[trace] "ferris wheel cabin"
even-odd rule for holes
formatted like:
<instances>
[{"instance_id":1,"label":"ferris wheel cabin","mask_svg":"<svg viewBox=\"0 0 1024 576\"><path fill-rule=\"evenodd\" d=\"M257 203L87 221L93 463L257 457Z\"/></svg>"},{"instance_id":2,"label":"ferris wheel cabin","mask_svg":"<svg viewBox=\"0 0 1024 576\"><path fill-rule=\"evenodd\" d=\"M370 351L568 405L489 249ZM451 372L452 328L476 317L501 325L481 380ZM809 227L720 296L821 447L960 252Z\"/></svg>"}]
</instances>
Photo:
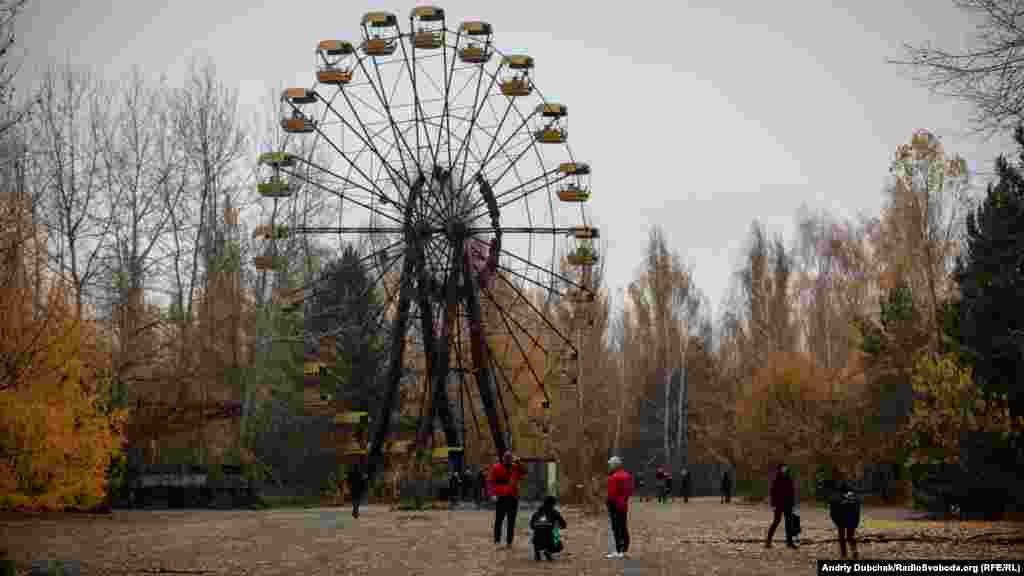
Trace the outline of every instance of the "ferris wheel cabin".
<instances>
[{"instance_id":1,"label":"ferris wheel cabin","mask_svg":"<svg viewBox=\"0 0 1024 576\"><path fill-rule=\"evenodd\" d=\"M500 87L501 93L510 97L529 96L532 92L532 84L529 77L530 70L534 69L534 61L532 57L524 55L505 56L504 64L513 72L505 77L501 82Z\"/></svg>"},{"instance_id":2,"label":"ferris wheel cabin","mask_svg":"<svg viewBox=\"0 0 1024 576\"><path fill-rule=\"evenodd\" d=\"M482 21L467 21L459 25L459 35L467 37L467 45L459 50L459 58L463 63L480 64L488 62L493 55L493 51L490 46L491 40L492 28L490 24Z\"/></svg>"},{"instance_id":3,"label":"ferris wheel cabin","mask_svg":"<svg viewBox=\"0 0 1024 576\"><path fill-rule=\"evenodd\" d=\"M441 48L444 43L444 11L440 8L429 6L420 6L413 9L410 14L411 28L416 29L413 38L413 46L420 50L433 50Z\"/></svg>"},{"instance_id":4,"label":"ferris wheel cabin","mask_svg":"<svg viewBox=\"0 0 1024 576\"><path fill-rule=\"evenodd\" d=\"M362 47L364 54L371 56L389 56L395 52L397 45L397 39L400 35L398 28L396 15L388 12L370 12L363 15L362 22L365 37Z\"/></svg>"},{"instance_id":5,"label":"ferris wheel cabin","mask_svg":"<svg viewBox=\"0 0 1024 576\"><path fill-rule=\"evenodd\" d=\"M291 116L282 118L281 123L282 129L287 133L310 133L316 130L316 123L304 115L300 109L301 106L313 103L317 100L317 94L312 90L304 88L290 88L285 90L282 94L281 100L283 104L287 104L292 110Z\"/></svg>"},{"instance_id":6,"label":"ferris wheel cabin","mask_svg":"<svg viewBox=\"0 0 1024 576\"><path fill-rule=\"evenodd\" d=\"M356 52L355 48L351 43L340 40L324 40L319 43L317 49L318 60L317 81L322 84L339 86L351 82L353 75L354 59Z\"/></svg>"},{"instance_id":7,"label":"ferris wheel cabin","mask_svg":"<svg viewBox=\"0 0 1024 576\"><path fill-rule=\"evenodd\" d=\"M593 247L588 244L581 244L572 252L567 257L569 264L575 266L593 266L598 260L598 255Z\"/></svg>"},{"instance_id":8,"label":"ferris wheel cabin","mask_svg":"<svg viewBox=\"0 0 1024 576\"><path fill-rule=\"evenodd\" d=\"M560 144L566 142L568 134L566 123L567 113L567 106L556 103L545 103L538 106L536 111L545 122L543 126L534 133L535 139L538 143L553 144Z\"/></svg>"},{"instance_id":9,"label":"ferris wheel cabin","mask_svg":"<svg viewBox=\"0 0 1024 576\"><path fill-rule=\"evenodd\" d=\"M583 163L570 162L559 165L558 169L566 178L566 183L558 191L559 200L563 202L585 202L589 200L590 194L589 178L590 172L589 165Z\"/></svg>"}]
</instances>

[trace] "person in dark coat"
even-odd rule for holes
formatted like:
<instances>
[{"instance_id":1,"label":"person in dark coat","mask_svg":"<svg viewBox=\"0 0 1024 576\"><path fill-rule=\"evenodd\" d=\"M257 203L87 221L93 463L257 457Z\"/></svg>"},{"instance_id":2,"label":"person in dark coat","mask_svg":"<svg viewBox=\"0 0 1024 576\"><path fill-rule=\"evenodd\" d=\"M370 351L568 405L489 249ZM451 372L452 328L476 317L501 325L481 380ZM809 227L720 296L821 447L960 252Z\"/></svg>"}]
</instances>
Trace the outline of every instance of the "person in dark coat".
<instances>
[{"instance_id":1,"label":"person in dark coat","mask_svg":"<svg viewBox=\"0 0 1024 576\"><path fill-rule=\"evenodd\" d=\"M687 503L692 491L692 479L689 470L685 468L682 468L680 474L682 496L684 500L684 503Z\"/></svg>"},{"instance_id":2,"label":"person in dark coat","mask_svg":"<svg viewBox=\"0 0 1024 576\"><path fill-rule=\"evenodd\" d=\"M464 471L463 475L462 494L462 500L469 502L474 499L474 485L475 476L470 467L468 465Z\"/></svg>"},{"instance_id":3,"label":"person in dark coat","mask_svg":"<svg viewBox=\"0 0 1024 576\"><path fill-rule=\"evenodd\" d=\"M846 558L848 542L854 559L858 557L855 536L855 530L859 525L861 509L861 502L855 490L845 479L841 479L833 485L830 496L830 516L838 531L841 557Z\"/></svg>"},{"instance_id":4,"label":"person in dark coat","mask_svg":"<svg viewBox=\"0 0 1024 576\"><path fill-rule=\"evenodd\" d=\"M458 471L455 471L451 473L449 480L449 503L453 506L459 502L462 490L462 478Z\"/></svg>"},{"instance_id":5,"label":"person in dark coat","mask_svg":"<svg viewBox=\"0 0 1024 576\"><path fill-rule=\"evenodd\" d=\"M792 517L796 499L796 490L795 483L790 475L788 468L785 464L779 464L770 488L770 503L775 513L765 543L765 548L771 548L773 535L784 516L786 521L785 529L787 546L791 548L797 547L793 540L795 535L788 528L795 523L795 518Z\"/></svg>"},{"instance_id":6,"label":"person in dark coat","mask_svg":"<svg viewBox=\"0 0 1024 576\"><path fill-rule=\"evenodd\" d=\"M665 495L664 488L667 476L664 467L659 465L656 469L656 474L655 476L657 485L655 489L657 492L657 501L660 503L665 501Z\"/></svg>"},{"instance_id":7,"label":"person in dark coat","mask_svg":"<svg viewBox=\"0 0 1024 576\"><path fill-rule=\"evenodd\" d=\"M555 507L556 499L552 496L546 496L541 506L533 515L530 520L530 527L533 532L533 543L535 560L540 561L542 552L548 561L554 560L552 555L562 551L564 547L560 537L556 538L556 525L559 530L567 528L566 521Z\"/></svg>"},{"instance_id":8,"label":"person in dark coat","mask_svg":"<svg viewBox=\"0 0 1024 576\"><path fill-rule=\"evenodd\" d=\"M359 518L359 507L362 499L366 491L367 483L367 477L362 465L357 462L350 470L347 476L351 493L353 509L352 514L354 518Z\"/></svg>"},{"instance_id":9,"label":"person in dark coat","mask_svg":"<svg viewBox=\"0 0 1024 576\"><path fill-rule=\"evenodd\" d=\"M635 474L636 483L638 490L637 494L640 501L645 501L645 487L646 485L644 475L642 471L640 471Z\"/></svg>"},{"instance_id":10,"label":"person in dark coat","mask_svg":"<svg viewBox=\"0 0 1024 576\"><path fill-rule=\"evenodd\" d=\"M476 485L477 493L476 493L478 505L482 505L487 499L489 495L487 492L487 476L488 474L484 466L481 466L477 473L477 481Z\"/></svg>"},{"instance_id":11,"label":"person in dark coat","mask_svg":"<svg viewBox=\"0 0 1024 576\"><path fill-rule=\"evenodd\" d=\"M728 471L724 471L722 476L721 483L722 503L729 503L731 499L732 491L732 485L731 478Z\"/></svg>"}]
</instances>

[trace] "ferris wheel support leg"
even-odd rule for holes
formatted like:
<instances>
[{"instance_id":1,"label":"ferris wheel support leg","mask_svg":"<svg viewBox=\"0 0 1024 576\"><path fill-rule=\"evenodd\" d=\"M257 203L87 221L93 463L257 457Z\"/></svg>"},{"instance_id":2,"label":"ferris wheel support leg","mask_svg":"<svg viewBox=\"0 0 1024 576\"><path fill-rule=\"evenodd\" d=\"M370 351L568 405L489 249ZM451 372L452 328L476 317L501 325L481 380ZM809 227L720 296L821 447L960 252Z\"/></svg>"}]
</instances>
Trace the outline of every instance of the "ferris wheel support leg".
<instances>
[{"instance_id":1,"label":"ferris wheel support leg","mask_svg":"<svg viewBox=\"0 0 1024 576\"><path fill-rule=\"evenodd\" d=\"M495 380L486 356L486 350L482 326L482 319L477 282L472 274L467 274L464 286L464 299L469 320L471 336L471 353L474 365L474 373L484 410L488 420L497 454L502 454L509 448L502 430L495 401Z\"/></svg>"},{"instance_id":2,"label":"ferris wheel support leg","mask_svg":"<svg viewBox=\"0 0 1024 576\"><path fill-rule=\"evenodd\" d=\"M372 481L382 458L383 446L388 434L393 411L397 410L399 402L398 390L402 375L405 338L411 304L410 284L409 280L412 273L412 259L407 259L401 277L398 308L391 335L388 377L376 420L374 422L370 449L367 460L367 475Z\"/></svg>"}]
</instances>

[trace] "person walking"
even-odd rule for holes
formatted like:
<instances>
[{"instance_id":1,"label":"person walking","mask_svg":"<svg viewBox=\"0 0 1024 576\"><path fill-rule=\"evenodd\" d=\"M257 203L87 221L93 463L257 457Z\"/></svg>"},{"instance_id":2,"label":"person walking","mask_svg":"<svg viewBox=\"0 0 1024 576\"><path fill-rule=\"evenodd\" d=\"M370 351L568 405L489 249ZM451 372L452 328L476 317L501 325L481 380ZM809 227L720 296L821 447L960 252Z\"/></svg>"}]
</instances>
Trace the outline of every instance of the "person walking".
<instances>
[{"instance_id":1,"label":"person walking","mask_svg":"<svg viewBox=\"0 0 1024 576\"><path fill-rule=\"evenodd\" d=\"M629 473L624 470L622 459L614 455L608 462L610 473L607 483L607 507L616 550L608 554L605 558L625 558L629 547L629 538L627 518L628 512L628 503L633 491L633 481Z\"/></svg>"},{"instance_id":2,"label":"person walking","mask_svg":"<svg viewBox=\"0 0 1024 576\"><path fill-rule=\"evenodd\" d=\"M792 538L796 535L789 530L796 520L792 517L796 499L796 491L795 484L789 473L788 467L784 464L779 464L770 488L770 503L775 513L765 543L765 548L771 548L773 535L784 516L786 521L785 529L787 546L791 548L797 548Z\"/></svg>"},{"instance_id":3,"label":"person walking","mask_svg":"<svg viewBox=\"0 0 1024 576\"><path fill-rule=\"evenodd\" d=\"M349 471L347 477L349 483L352 501L352 515L355 519L359 517L359 507L367 486L367 477L360 463L355 463Z\"/></svg>"},{"instance_id":4,"label":"person walking","mask_svg":"<svg viewBox=\"0 0 1024 576\"><path fill-rule=\"evenodd\" d=\"M637 491L638 499L642 502L646 500L646 492L645 488L646 486L644 473L642 471L638 471L635 476L636 480Z\"/></svg>"},{"instance_id":5,"label":"person walking","mask_svg":"<svg viewBox=\"0 0 1024 576\"><path fill-rule=\"evenodd\" d=\"M845 558L847 554L847 545L848 543L854 559L858 558L855 536L855 530L859 525L861 509L861 503L855 490L845 478L841 477L833 484L830 496L830 516L838 531L840 551L841 557Z\"/></svg>"},{"instance_id":6,"label":"person walking","mask_svg":"<svg viewBox=\"0 0 1024 576\"><path fill-rule=\"evenodd\" d=\"M518 484L525 471L523 466L511 451L505 451L501 462L497 463L492 467L488 480L491 490L491 494L496 497L496 511L494 527L494 543L500 546L502 525L507 519L506 532L506 547L511 548L513 542L515 521L518 510Z\"/></svg>"},{"instance_id":7,"label":"person walking","mask_svg":"<svg viewBox=\"0 0 1024 576\"><path fill-rule=\"evenodd\" d=\"M688 469L684 467L682 468L680 473L682 496L684 500L684 503L688 503L689 498L692 490L692 479Z\"/></svg>"},{"instance_id":8,"label":"person walking","mask_svg":"<svg viewBox=\"0 0 1024 576\"><path fill-rule=\"evenodd\" d=\"M656 484L655 489L657 492L657 501L660 503L664 502L664 486L666 478L666 473L663 466L659 465L656 469Z\"/></svg>"},{"instance_id":9,"label":"person walking","mask_svg":"<svg viewBox=\"0 0 1024 576\"><path fill-rule=\"evenodd\" d=\"M665 502L671 503L674 495L673 490L673 476L670 469L666 469L663 491L664 491Z\"/></svg>"},{"instance_id":10,"label":"person walking","mask_svg":"<svg viewBox=\"0 0 1024 576\"><path fill-rule=\"evenodd\" d=\"M732 488L732 484L728 469L722 475L721 483L722 503L729 503L731 500Z\"/></svg>"}]
</instances>

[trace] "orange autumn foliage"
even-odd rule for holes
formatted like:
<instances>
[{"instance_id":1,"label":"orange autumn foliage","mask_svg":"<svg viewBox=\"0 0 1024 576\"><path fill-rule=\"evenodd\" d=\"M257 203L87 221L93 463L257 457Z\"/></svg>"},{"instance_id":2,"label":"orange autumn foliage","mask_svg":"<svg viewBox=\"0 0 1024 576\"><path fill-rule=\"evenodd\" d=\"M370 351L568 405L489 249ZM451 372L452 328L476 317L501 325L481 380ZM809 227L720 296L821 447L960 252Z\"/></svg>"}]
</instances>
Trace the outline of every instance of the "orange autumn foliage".
<instances>
[{"instance_id":1,"label":"orange autumn foliage","mask_svg":"<svg viewBox=\"0 0 1024 576\"><path fill-rule=\"evenodd\" d=\"M16 287L0 288L0 362L4 363L2 386L0 390L0 508L60 510L69 508L88 509L102 502L106 498L109 466L120 457L126 413L108 406L110 357L93 322L75 320L74 306L65 291L53 287L49 292L44 313L33 315L31 291Z\"/></svg>"}]
</instances>

